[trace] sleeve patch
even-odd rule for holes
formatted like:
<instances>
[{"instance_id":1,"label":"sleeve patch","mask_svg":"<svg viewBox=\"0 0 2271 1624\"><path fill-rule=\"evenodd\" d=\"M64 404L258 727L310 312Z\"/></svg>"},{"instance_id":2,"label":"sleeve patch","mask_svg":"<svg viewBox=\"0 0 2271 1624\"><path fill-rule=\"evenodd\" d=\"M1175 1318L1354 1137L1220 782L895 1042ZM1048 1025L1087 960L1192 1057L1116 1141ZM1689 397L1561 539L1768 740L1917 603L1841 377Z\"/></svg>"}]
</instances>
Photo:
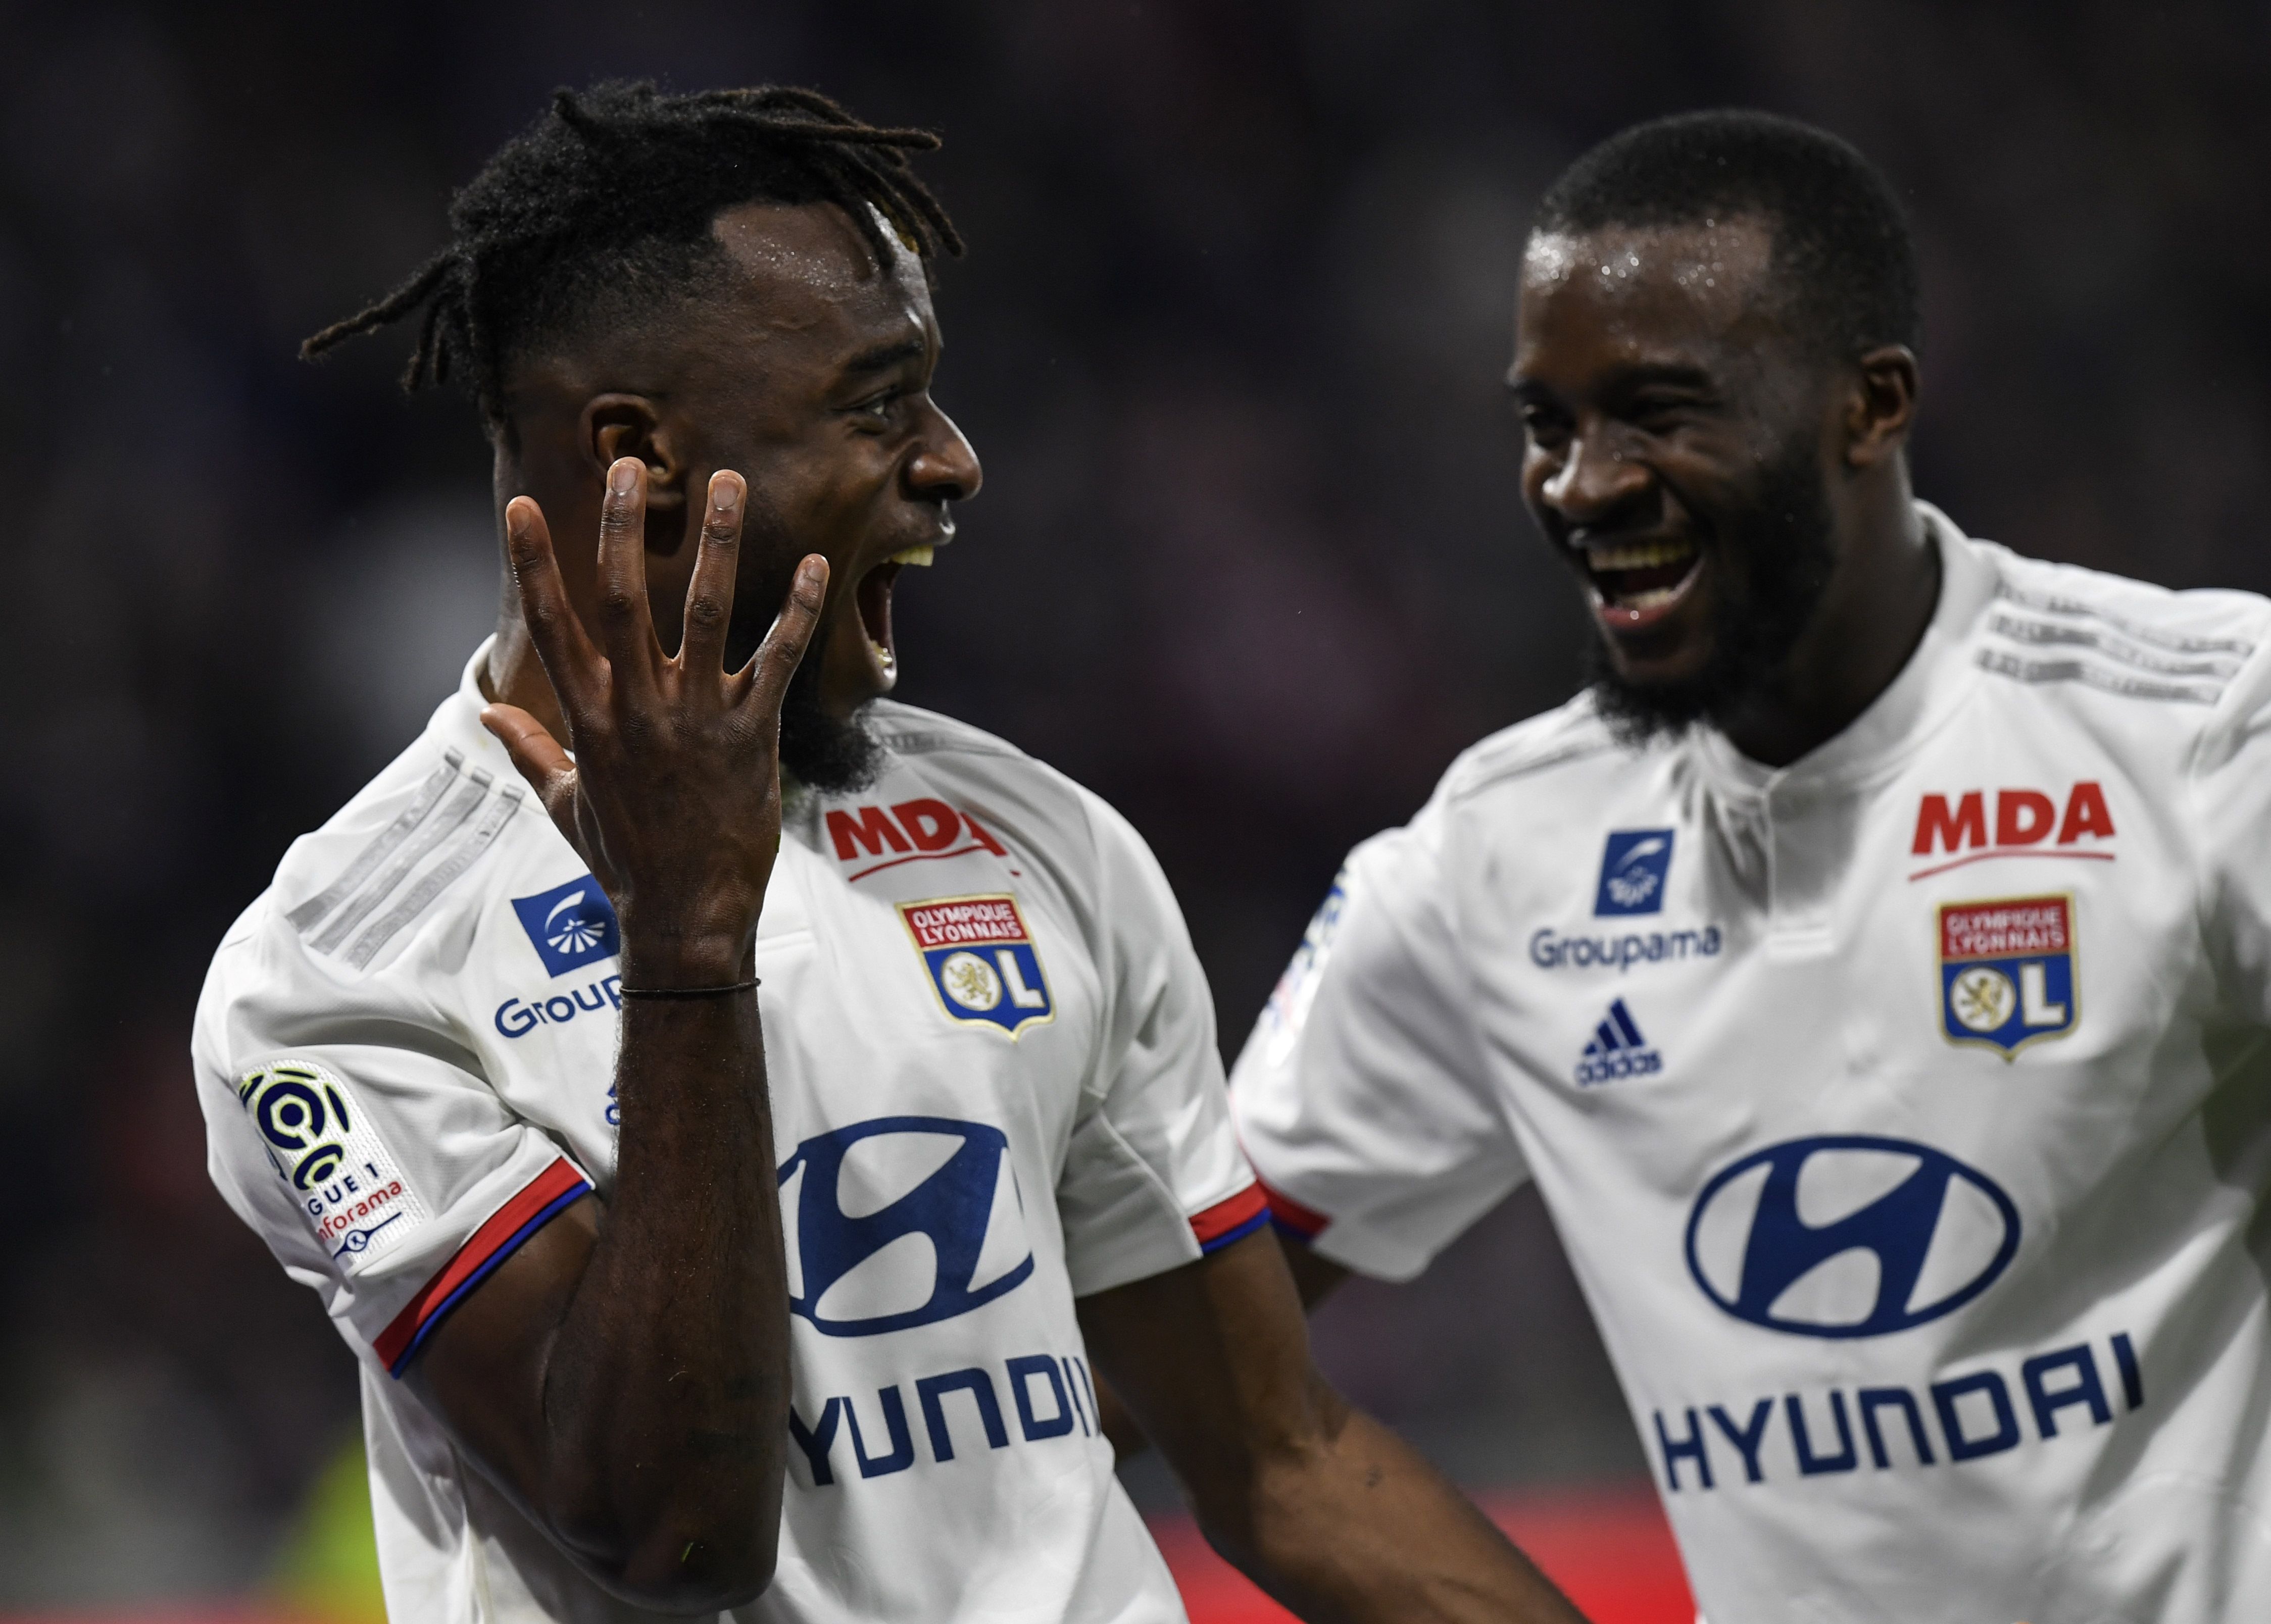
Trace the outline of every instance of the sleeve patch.
<instances>
[{"instance_id":1,"label":"sleeve patch","mask_svg":"<svg viewBox=\"0 0 2271 1624\"><path fill-rule=\"evenodd\" d=\"M374 1342L375 1349L392 1376L401 1376L428 1336L467 1294L548 1221L592 1188L578 1169L564 1158L559 1158L499 1209L412 1299Z\"/></svg>"},{"instance_id":2,"label":"sleeve patch","mask_svg":"<svg viewBox=\"0 0 2271 1624\"><path fill-rule=\"evenodd\" d=\"M1257 1185L1264 1195L1271 1220L1279 1230L1306 1243L1312 1242L1330 1224L1329 1218L1264 1183Z\"/></svg>"},{"instance_id":3,"label":"sleeve patch","mask_svg":"<svg viewBox=\"0 0 2271 1624\"><path fill-rule=\"evenodd\" d=\"M1268 1207L1262 1187L1258 1183L1247 1186L1242 1191L1190 1217L1189 1222L1203 1254L1211 1253L1261 1228L1268 1219Z\"/></svg>"},{"instance_id":4,"label":"sleeve patch","mask_svg":"<svg viewBox=\"0 0 2271 1624\"><path fill-rule=\"evenodd\" d=\"M1307 1017L1346 904L1350 874L1344 864L1305 931L1302 941L1272 992L1261 1018L1266 1064L1273 1067L1282 1065L1292 1052Z\"/></svg>"},{"instance_id":5,"label":"sleeve patch","mask_svg":"<svg viewBox=\"0 0 2271 1624\"><path fill-rule=\"evenodd\" d=\"M352 1277L398 1246L429 1219L428 1208L409 1183L344 1079L313 1062L297 1060L272 1064L241 1078L235 1091L273 1167L333 1262Z\"/></svg>"}]
</instances>

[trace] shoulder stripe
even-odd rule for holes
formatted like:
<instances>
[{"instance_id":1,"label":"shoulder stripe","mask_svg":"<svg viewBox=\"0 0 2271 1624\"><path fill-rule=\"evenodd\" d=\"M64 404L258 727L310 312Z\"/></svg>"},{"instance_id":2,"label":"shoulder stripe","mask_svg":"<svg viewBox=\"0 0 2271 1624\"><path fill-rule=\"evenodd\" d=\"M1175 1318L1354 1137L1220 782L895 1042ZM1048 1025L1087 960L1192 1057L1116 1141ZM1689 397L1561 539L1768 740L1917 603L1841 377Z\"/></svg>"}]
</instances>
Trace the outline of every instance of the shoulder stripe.
<instances>
[{"instance_id":1,"label":"shoulder stripe","mask_svg":"<svg viewBox=\"0 0 2271 1624\"><path fill-rule=\"evenodd\" d=\"M1228 1198L1192 1215L1188 1220L1203 1254L1210 1254L1260 1229L1268 1220L1267 1202L1261 1184L1256 1182Z\"/></svg>"},{"instance_id":2,"label":"shoulder stripe","mask_svg":"<svg viewBox=\"0 0 2271 1624\"><path fill-rule=\"evenodd\" d=\"M439 1272L421 1287L374 1341L374 1348L391 1376L398 1379L432 1331L465 1296L540 1228L592 1188L578 1169L563 1157L556 1160L487 1220Z\"/></svg>"},{"instance_id":3,"label":"shoulder stripe","mask_svg":"<svg viewBox=\"0 0 2271 1624\"><path fill-rule=\"evenodd\" d=\"M2012 641L2032 646L2087 649L2125 665L2168 676L2200 676L2228 679L2242 667L2239 656L2220 653L2183 654L2155 653L2120 636L2089 626L2025 619L1999 613L1991 617L1988 630Z\"/></svg>"},{"instance_id":4,"label":"shoulder stripe","mask_svg":"<svg viewBox=\"0 0 2271 1624\"><path fill-rule=\"evenodd\" d=\"M331 953L398 886L416 864L467 819L486 797L494 780L488 771L477 769L448 803L339 913L312 944L318 952Z\"/></svg>"},{"instance_id":5,"label":"shoulder stripe","mask_svg":"<svg viewBox=\"0 0 2271 1624\"><path fill-rule=\"evenodd\" d=\"M1018 759L1025 753L1007 743L979 733L958 735L940 730L901 730L878 727L875 735L878 742L893 753L903 755L923 755L948 752L1005 759Z\"/></svg>"},{"instance_id":6,"label":"shoulder stripe","mask_svg":"<svg viewBox=\"0 0 2271 1624\"><path fill-rule=\"evenodd\" d=\"M2047 614L2081 617L2102 622L2132 640L2179 654L2223 653L2243 660L2252 653L2257 644L2245 639L2190 636L2148 626L2070 598L2022 590L2004 579L1998 583L1996 596L2022 607Z\"/></svg>"},{"instance_id":7,"label":"shoulder stripe","mask_svg":"<svg viewBox=\"0 0 2271 1624\"><path fill-rule=\"evenodd\" d=\"M445 751L443 763L424 782L410 805L367 845L326 889L287 914L287 918L295 930L304 933L339 904L358 886L429 816L462 769L464 758L455 748Z\"/></svg>"},{"instance_id":8,"label":"shoulder stripe","mask_svg":"<svg viewBox=\"0 0 2271 1624\"><path fill-rule=\"evenodd\" d=\"M517 812L525 794L521 784L506 785L478 825L457 843L447 856L430 870L393 909L367 929L343 957L346 962L357 968L365 968L390 938L415 918L474 863Z\"/></svg>"},{"instance_id":9,"label":"shoulder stripe","mask_svg":"<svg viewBox=\"0 0 2271 1624\"><path fill-rule=\"evenodd\" d=\"M2080 659L2032 660L1992 649L1980 650L1977 663L1983 670L2025 683L2040 684L2071 681L2126 697L2207 705L2215 704L2223 692L2224 684L2155 681L2110 670Z\"/></svg>"}]
</instances>

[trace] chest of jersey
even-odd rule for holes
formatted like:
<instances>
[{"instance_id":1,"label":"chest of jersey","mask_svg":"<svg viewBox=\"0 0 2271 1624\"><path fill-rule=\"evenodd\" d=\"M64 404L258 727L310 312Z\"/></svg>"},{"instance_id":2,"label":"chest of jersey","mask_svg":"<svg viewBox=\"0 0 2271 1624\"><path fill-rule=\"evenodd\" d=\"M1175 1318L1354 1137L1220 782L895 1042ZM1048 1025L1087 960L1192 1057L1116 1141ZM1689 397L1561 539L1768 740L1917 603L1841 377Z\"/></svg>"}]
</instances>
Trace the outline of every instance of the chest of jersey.
<instances>
[{"instance_id":1,"label":"chest of jersey","mask_svg":"<svg viewBox=\"0 0 2271 1624\"><path fill-rule=\"evenodd\" d=\"M2245 1265L2227 1242L2241 1198L2214 1176L2197 1124L2217 1080L2215 994L2203 957L2194 858L2161 769L2036 723L1985 716L1945 732L1866 786L1837 790L1791 782L1739 795L1662 756L1599 798L1599 822L1524 828L1506 805L1464 826L1471 884L1459 920L1476 966L1485 1044L1515 1136L1550 1203L1627 1384L1643 1439L1667 1488L1776 1483L1793 1494L1882 1494L1910 1474L2000 1455L2046 1482L2086 1472L2095 1450L2152 1391L2148 1332L2173 1278L2146 1282L2181 1234L2198 1237L2185 1288L2227 1293Z\"/></svg>"},{"instance_id":2,"label":"chest of jersey","mask_svg":"<svg viewBox=\"0 0 2271 1624\"><path fill-rule=\"evenodd\" d=\"M1860 789L1791 783L1740 794L1708 783L1676 759L1630 773L1589 827L1566 818L1538 829L1481 808L1465 861L1480 872L1461 921L1483 975L1485 1021L1532 1107L1600 1119L1644 1144L1657 1136L1703 1155L1747 1138L1759 1123L1817 1121L1824 1129L1925 1122L1992 1139L1999 1121L2022 1117L2031 1143L2047 1121L2135 1111L2149 1076L2161 1104L2183 1111L2151 1062L2197 990L2197 894L2180 829L2158 810L2159 789L2081 741L1982 727L1958 730Z\"/></svg>"},{"instance_id":3,"label":"chest of jersey","mask_svg":"<svg viewBox=\"0 0 2271 1624\"><path fill-rule=\"evenodd\" d=\"M1096 978L1046 891L1007 855L979 848L853 884L827 856L785 842L755 945L777 1141L788 1161L813 1138L890 1118L964 1123L1016 1145L1046 1186L1052 1152L1068 1131L1095 1035ZM480 924L488 948L467 966L480 1047L492 1080L513 1109L565 1138L605 1188L614 1161L613 1068L621 1003L620 938L604 895L566 849L517 852Z\"/></svg>"},{"instance_id":4,"label":"chest of jersey","mask_svg":"<svg viewBox=\"0 0 2271 1624\"><path fill-rule=\"evenodd\" d=\"M1518 1139L1562 1210L1612 1212L1647 1286L1634 1294L1656 1323L1686 1323L1802 1366L1830 1340L1858 1344L1932 1325L1992 1291L2004 1304L2118 1248L2117 1191L2141 1177L2140 1156L2198 1109L2215 1080L2201 1045L2210 1011L2190 850L2154 775L2054 729L1988 716L1944 732L1873 783L1839 790L1790 781L1737 794L1662 756L1602 797L1598 823L1526 830L1512 817L1478 818L1467 858L1480 873L1461 921L1479 971L1484 1030Z\"/></svg>"}]
</instances>

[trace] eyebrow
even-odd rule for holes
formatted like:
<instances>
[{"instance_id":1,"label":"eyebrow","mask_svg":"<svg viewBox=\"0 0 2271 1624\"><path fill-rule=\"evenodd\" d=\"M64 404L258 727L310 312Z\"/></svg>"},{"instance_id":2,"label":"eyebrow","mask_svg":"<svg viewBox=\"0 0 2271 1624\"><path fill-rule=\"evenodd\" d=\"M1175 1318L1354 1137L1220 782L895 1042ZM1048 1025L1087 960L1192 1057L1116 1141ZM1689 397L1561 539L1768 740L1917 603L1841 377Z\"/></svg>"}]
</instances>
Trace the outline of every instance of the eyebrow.
<instances>
[{"instance_id":1,"label":"eyebrow","mask_svg":"<svg viewBox=\"0 0 2271 1624\"><path fill-rule=\"evenodd\" d=\"M1702 367L1678 363L1643 363L1617 369L1607 381L1608 389L1625 392L1661 385L1707 391L1714 388L1709 373ZM1504 380L1507 389L1514 395L1525 398L1553 394L1552 388L1538 380L1520 378L1510 369Z\"/></svg>"},{"instance_id":2,"label":"eyebrow","mask_svg":"<svg viewBox=\"0 0 2271 1624\"><path fill-rule=\"evenodd\" d=\"M851 358L840 367L840 375L848 378L864 376L888 371L912 360L921 360L928 352L926 338L917 336L878 345Z\"/></svg>"}]
</instances>

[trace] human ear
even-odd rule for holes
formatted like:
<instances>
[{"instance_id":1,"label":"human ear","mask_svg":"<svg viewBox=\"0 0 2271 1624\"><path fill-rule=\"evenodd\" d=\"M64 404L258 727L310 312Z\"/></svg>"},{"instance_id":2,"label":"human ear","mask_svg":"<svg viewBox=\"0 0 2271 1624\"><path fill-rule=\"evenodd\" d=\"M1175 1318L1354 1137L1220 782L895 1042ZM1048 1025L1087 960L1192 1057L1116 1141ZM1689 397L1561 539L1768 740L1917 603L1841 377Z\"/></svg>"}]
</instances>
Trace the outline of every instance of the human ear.
<instances>
[{"instance_id":1,"label":"human ear","mask_svg":"<svg viewBox=\"0 0 2271 1624\"><path fill-rule=\"evenodd\" d=\"M1845 457L1849 465L1861 470L1892 459L1904 447L1915 419L1920 386L1920 373L1915 353L1905 346L1895 345L1874 347L1858 358L1845 416L1847 441Z\"/></svg>"},{"instance_id":2,"label":"human ear","mask_svg":"<svg viewBox=\"0 0 2271 1624\"><path fill-rule=\"evenodd\" d=\"M687 502L688 466L680 437L665 421L655 402L646 396L609 392L593 397L584 404L580 423L580 440L597 478L604 481L607 469L622 456L637 457L647 465L646 508L649 514L683 510Z\"/></svg>"}]
</instances>

